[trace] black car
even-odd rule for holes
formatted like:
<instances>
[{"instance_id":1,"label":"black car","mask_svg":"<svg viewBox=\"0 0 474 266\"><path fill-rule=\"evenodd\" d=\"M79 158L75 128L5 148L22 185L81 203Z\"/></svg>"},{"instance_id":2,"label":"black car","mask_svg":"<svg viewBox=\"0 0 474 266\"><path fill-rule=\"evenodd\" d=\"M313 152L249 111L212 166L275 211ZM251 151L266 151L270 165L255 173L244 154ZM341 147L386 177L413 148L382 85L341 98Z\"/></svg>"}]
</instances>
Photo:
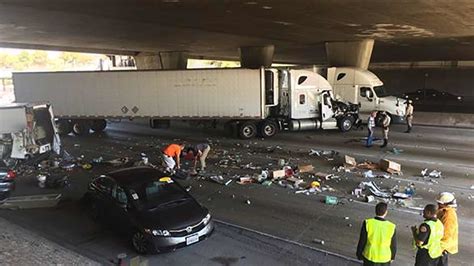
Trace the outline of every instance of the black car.
<instances>
[{"instance_id":1,"label":"black car","mask_svg":"<svg viewBox=\"0 0 474 266\"><path fill-rule=\"evenodd\" d=\"M4 200L9 197L11 192L15 189L15 179L16 175L15 171L10 169L1 161L0 162L0 201Z\"/></svg>"},{"instance_id":2,"label":"black car","mask_svg":"<svg viewBox=\"0 0 474 266\"><path fill-rule=\"evenodd\" d=\"M153 253L172 250L196 243L210 236L214 228L209 211L188 194L185 189L172 178L157 170L149 167L133 167L111 172L93 179L84 198L92 217L113 227L129 236L135 250L139 253Z\"/></svg>"}]
</instances>

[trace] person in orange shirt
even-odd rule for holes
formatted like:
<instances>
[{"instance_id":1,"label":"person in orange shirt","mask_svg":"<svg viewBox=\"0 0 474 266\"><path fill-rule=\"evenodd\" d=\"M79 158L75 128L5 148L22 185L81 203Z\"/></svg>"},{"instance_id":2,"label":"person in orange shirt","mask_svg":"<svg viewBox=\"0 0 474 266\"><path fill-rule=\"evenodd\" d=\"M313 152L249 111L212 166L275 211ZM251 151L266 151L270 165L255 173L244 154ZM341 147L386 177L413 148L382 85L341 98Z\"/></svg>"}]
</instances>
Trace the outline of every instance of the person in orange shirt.
<instances>
[{"instance_id":1,"label":"person in orange shirt","mask_svg":"<svg viewBox=\"0 0 474 266\"><path fill-rule=\"evenodd\" d=\"M458 253L458 223L456 211L457 203L456 205L456 200L453 194L448 192L441 192L437 200L438 205L438 209L437 216L444 226L444 235L441 241L441 246L443 250L443 255L440 261L439 266L444 266L448 265L448 256L449 254L453 255Z\"/></svg>"},{"instance_id":2,"label":"person in orange shirt","mask_svg":"<svg viewBox=\"0 0 474 266\"><path fill-rule=\"evenodd\" d=\"M174 172L174 168L180 169L180 157L181 153L184 148L184 144L171 144L167 146L162 150L162 157L166 171L172 173Z\"/></svg>"}]
</instances>

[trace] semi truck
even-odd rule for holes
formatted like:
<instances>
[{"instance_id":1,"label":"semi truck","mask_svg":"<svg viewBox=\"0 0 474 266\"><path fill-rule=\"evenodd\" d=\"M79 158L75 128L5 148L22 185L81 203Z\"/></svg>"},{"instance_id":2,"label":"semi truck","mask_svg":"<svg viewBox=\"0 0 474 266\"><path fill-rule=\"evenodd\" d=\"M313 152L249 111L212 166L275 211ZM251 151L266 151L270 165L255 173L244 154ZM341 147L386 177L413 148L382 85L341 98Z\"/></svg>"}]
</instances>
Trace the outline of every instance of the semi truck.
<instances>
[{"instance_id":1,"label":"semi truck","mask_svg":"<svg viewBox=\"0 0 474 266\"><path fill-rule=\"evenodd\" d=\"M33 159L39 155L51 152L58 154L60 153L60 139L56 130L53 111L50 104L42 103L13 103L0 106L0 160L9 165L14 165L18 160Z\"/></svg>"},{"instance_id":2,"label":"semi truck","mask_svg":"<svg viewBox=\"0 0 474 266\"><path fill-rule=\"evenodd\" d=\"M169 127L171 120L208 121L215 125L222 123L229 131L243 139L248 139L257 136L272 137L281 130L291 130L338 129L348 132L358 120L358 106L335 101L330 83L320 75L311 71L269 68L251 69L234 68L230 69L151 70L64 72L18 73L13 74L15 96L17 101L48 101L54 105L58 128L61 133L67 134L72 132L78 135L87 134L91 128L95 133L104 130L107 124L105 119L117 119L150 118L150 127L157 128Z\"/></svg>"},{"instance_id":3,"label":"semi truck","mask_svg":"<svg viewBox=\"0 0 474 266\"><path fill-rule=\"evenodd\" d=\"M372 72L361 68L351 67L332 67L327 69L327 79L333 88L336 98L355 104L359 104L359 114L361 119L366 120L372 111L385 111L390 115L393 123L404 123L406 106L404 99L388 95L384 89L382 81Z\"/></svg>"}]
</instances>

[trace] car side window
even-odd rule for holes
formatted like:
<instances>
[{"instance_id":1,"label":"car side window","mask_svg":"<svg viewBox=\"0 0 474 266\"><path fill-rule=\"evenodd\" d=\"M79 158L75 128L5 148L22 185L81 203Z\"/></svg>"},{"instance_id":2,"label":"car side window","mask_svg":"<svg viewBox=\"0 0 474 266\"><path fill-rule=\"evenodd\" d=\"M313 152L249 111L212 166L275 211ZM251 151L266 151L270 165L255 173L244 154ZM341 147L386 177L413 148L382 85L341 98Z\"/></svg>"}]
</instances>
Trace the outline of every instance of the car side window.
<instances>
[{"instance_id":1,"label":"car side window","mask_svg":"<svg viewBox=\"0 0 474 266\"><path fill-rule=\"evenodd\" d=\"M112 197L118 202L123 204L127 204L128 200L127 196L125 192L120 186L116 185L115 185L112 190Z\"/></svg>"},{"instance_id":2,"label":"car side window","mask_svg":"<svg viewBox=\"0 0 474 266\"><path fill-rule=\"evenodd\" d=\"M115 182L109 178L107 177L98 177L94 182L95 187L100 191L106 194L108 194L110 195L115 184Z\"/></svg>"}]
</instances>

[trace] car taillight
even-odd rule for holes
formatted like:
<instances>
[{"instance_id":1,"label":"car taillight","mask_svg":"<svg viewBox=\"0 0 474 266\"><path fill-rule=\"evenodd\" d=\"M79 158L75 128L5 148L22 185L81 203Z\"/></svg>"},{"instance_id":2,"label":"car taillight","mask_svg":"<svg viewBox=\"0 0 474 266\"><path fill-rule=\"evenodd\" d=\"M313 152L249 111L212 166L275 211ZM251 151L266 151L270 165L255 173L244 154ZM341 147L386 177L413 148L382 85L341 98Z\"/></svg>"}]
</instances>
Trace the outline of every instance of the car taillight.
<instances>
[{"instance_id":1,"label":"car taillight","mask_svg":"<svg viewBox=\"0 0 474 266\"><path fill-rule=\"evenodd\" d=\"M8 180L12 180L16 178L16 172L12 170L10 170L7 172L6 179Z\"/></svg>"}]
</instances>

